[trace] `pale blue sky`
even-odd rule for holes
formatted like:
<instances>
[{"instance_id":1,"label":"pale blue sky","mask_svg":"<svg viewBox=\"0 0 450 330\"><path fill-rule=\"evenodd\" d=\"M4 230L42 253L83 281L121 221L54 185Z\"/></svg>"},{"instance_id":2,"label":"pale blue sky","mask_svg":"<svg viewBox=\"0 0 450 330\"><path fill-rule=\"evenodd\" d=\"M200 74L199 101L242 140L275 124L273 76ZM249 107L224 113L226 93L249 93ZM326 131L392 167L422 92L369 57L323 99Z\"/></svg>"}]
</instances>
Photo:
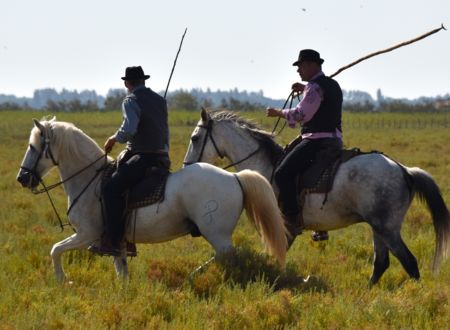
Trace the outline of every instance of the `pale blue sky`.
<instances>
[{"instance_id":1,"label":"pale blue sky","mask_svg":"<svg viewBox=\"0 0 450 330\"><path fill-rule=\"evenodd\" d=\"M187 26L188 30L170 88L206 88L228 90L236 87L241 90L256 91L263 90L265 95L275 98L284 98L289 94L291 83L300 80L292 64L301 48L313 48L319 51L325 60L323 67L325 73L332 74L339 68L367 54L413 38L442 25L450 29L450 0L380 0L252 1L236 0L218 1L208 0L173 1L65 0L13 1L0 0L0 94L15 94L19 96L31 96L33 91L41 88L94 89L104 96L109 88L119 88L123 86L120 79L126 66L141 65L151 77L148 85L158 91L165 88L182 33ZM379 87L386 96L411 98L441 95L450 92L450 31L442 31L428 38L390 53L373 58L342 73L336 77L343 89L366 91L374 95Z\"/></svg>"}]
</instances>

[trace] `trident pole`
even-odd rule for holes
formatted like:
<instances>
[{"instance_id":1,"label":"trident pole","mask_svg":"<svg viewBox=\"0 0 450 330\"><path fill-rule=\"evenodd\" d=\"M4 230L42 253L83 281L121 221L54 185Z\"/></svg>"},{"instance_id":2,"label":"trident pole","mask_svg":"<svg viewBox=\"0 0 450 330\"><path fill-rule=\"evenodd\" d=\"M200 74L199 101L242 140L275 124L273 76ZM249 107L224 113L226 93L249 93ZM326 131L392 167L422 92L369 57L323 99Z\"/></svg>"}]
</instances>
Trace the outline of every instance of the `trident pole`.
<instances>
[{"instance_id":1,"label":"trident pole","mask_svg":"<svg viewBox=\"0 0 450 330\"><path fill-rule=\"evenodd\" d=\"M187 31L187 28L186 28L182 36L180 44L175 58L171 72L169 78L164 95L164 98L166 98L166 97L171 80L176 64L185 36Z\"/></svg>"},{"instance_id":2,"label":"trident pole","mask_svg":"<svg viewBox=\"0 0 450 330\"><path fill-rule=\"evenodd\" d=\"M363 57L343 67L342 67L329 77L331 77L332 78L337 75L341 72L363 61L375 56L392 51L396 49L413 43L425 38L442 30L446 30L446 29L442 23L440 27L432 30L426 33L415 38L401 43L393 46L386 49L374 52Z\"/></svg>"}]
</instances>

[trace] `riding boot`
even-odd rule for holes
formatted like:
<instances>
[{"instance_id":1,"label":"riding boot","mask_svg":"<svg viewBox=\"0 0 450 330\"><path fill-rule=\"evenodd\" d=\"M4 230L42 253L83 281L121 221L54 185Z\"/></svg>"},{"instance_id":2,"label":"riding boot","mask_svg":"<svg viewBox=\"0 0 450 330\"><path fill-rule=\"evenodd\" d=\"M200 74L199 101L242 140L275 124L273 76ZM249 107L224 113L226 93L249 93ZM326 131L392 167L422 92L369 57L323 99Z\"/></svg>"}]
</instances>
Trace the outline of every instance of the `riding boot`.
<instances>
[{"instance_id":1,"label":"riding boot","mask_svg":"<svg viewBox=\"0 0 450 330\"><path fill-rule=\"evenodd\" d=\"M127 256L130 257L136 257L137 255L137 250L136 245L137 244L126 241L126 246Z\"/></svg>"},{"instance_id":2,"label":"riding boot","mask_svg":"<svg viewBox=\"0 0 450 330\"><path fill-rule=\"evenodd\" d=\"M100 242L96 242L92 244L88 247L88 251L101 256L120 256L121 254L120 247L118 244L114 244L108 235L102 235Z\"/></svg>"},{"instance_id":3,"label":"riding boot","mask_svg":"<svg viewBox=\"0 0 450 330\"><path fill-rule=\"evenodd\" d=\"M301 214L297 213L293 213L295 214L288 214L284 216L286 229L288 230L287 240L288 242L288 249L289 249L298 235L302 234L303 230L303 220Z\"/></svg>"}]
</instances>

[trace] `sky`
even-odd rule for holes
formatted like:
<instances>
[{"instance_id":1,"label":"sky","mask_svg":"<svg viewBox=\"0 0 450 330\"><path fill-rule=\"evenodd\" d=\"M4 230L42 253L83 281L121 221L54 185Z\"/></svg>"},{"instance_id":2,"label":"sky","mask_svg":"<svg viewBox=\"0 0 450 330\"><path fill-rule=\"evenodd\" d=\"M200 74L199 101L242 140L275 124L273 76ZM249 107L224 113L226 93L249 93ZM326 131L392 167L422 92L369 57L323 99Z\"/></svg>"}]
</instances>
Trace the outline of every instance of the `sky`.
<instances>
[{"instance_id":1,"label":"sky","mask_svg":"<svg viewBox=\"0 0 450 330\"><path fill-rule=\"evenodd\" d=\"M417 37L444 24L449 31L442 31L418 42L365 61L339 74L335 78L344 90L362 90L374 96L379 88L386 97L413 98L450 94L450 0L330 0L298 1L290 0L264 1L226 0L153 1L85 0L70 1L58 0L32 0L12 1L0 0L0 93L31 97L35 89L50 88L76 90L93 90L104 96L110 88L123 88L122 79L126 66L141 65L151 77L146 84L156 91L165 90L183 32L188 28L169 90L198 88L216 90L238 89L257 92L262 90L267 97L284 99L288 96L292 83L300 80L293 63L300 49L309 48L316 49L324 59L323 72L329 74L365 55Z\"/></svg>"}]
</instances>

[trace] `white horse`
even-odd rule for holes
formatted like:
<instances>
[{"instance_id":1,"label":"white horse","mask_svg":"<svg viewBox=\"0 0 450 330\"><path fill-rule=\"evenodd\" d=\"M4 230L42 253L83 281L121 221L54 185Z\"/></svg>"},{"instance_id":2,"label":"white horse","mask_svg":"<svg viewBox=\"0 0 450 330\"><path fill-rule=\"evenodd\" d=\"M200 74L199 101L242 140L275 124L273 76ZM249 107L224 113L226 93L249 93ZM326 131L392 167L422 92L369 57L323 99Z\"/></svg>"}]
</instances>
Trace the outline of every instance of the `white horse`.
<instances>
[{"instance_id":1,"label":"white horse","mask_svg":"<svg viewBox=\"0 0 450 330\"><path fill-rule=\"evenodd\" d=\"M200 163L185 168L169 176L166 187L164 202L137 209L132 214L133 226L127 226L126 237L128 241L139 243L154 243L167 241L191 233L195 226L215 250L216 256L233 250L231 236L244 207L249 217L260 231L267 248L275 257L282 268L284 264L287 244L283 219L278 209L276 198L268 181L257 172L248 170L242 171L234 175L214 166L204 163ZM34 121L35 126L31 132L28 149L25 154L17 179L26 188L35 189L52 167L58 167L65 191L68 195L69 213L69 221L77 233L53 245L51 255L57 279L63 282L66 278L61 262L61 254L67 250L87 248L91 243L100 239L103 229L99 192L100 176L96 176L103 166L102 158L110 162L111 158L102 157L103 152L93 140L72 124L53 120L47 121ZM126 251L122 251L122 256L114 258L114 263L117 274L124 277L128 275Z\"/></svg>"},{"instance_id":2,"label":"white horse","mask_svg":"<svg viewBox=\"0 0 450 330\"><path fill-rule=\"evenodd\" d=\"M437 270L441 261L447 257L450 241L450 216L436 183L428 173L419 168L407 168L380 154L373 153L356 157L341 165L335 177L332 190L328 193L327 201L324 205L324 194L313 193L306 195L303 211L305 229L320 231L330 231L361 222L366 222L372 227L375 253L374 267L370 282L376 283L389 266L389 250L397 257L409 275L417 280L420 276L416 259L402 240L400 233L401 224L416 192L420 199L426 201L432 215L436 236L436 243L433 270ZM275 142L270 134L261 130L252 123L230 111L214 112L210 113L202 109L200 119L191 136L191 140L185 158L185 165L200 161L212 163L219 157L227 157L237 170L248 169L256 170L270 180L275 166L282 152L282 148ZM276 193L278 187L273 187Z\"/></svg>"}]
</instances>

